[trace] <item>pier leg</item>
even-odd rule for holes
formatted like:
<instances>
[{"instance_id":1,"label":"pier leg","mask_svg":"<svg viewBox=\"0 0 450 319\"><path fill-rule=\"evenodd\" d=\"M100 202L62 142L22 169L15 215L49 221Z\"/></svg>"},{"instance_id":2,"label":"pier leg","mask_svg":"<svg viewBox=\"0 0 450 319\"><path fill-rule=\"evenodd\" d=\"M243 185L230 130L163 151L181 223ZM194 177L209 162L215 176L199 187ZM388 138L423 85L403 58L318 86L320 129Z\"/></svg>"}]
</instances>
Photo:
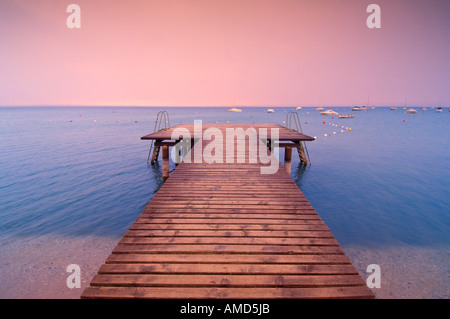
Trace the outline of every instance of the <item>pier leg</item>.
<instances>
[{"instance_id":1,"label":"pier leg","mask_svg":"<svg viewBox=\"0 0 450 319\"><path fill-rule=\"evenodd\" d=\"M157 145L158 141L155 141L155 144L154 144L152 156L151 163L152 164L156 161L159 155L160 150L160 146L158 144Z\"/></svg>"},{"instance_id":2,"label":"pier leg","mask_svg":"<svg viewBox=\"0 0 450 319\"><path fill-rule=\"evenodd\" d=\"M308 162L306 157L305 152L303 147L302 142L300 142L295 146L297 146L297 150L300 158L300 161L305 165L307 165Z\"/></svg>"},{"instance_id":3,"label":"pier leg","mask_svg":"<svg viewBox=\"0 0 450 319\"><path fill-rule=\"evenodd\" d=\"M271 153L272 150L271 147L272 149L271 145L272 147L271 142L270 140L267 140L267 147Z\"/></svg>"},{"instance_id":4,"label":"pier leg","mask_svg":"<svg viewBox=\"0 0 450 319\"><path fill-rule=\"evenodd\" d=\"M167 145L163 145L162 148L162 153L163 171L163 181L165 181L169 176L169 148Z\"/></svg>"},{"instance_id":5,"label":"pier leg","mask_svg":"<svg viewBox=\"0 0 450 319\"><path fill-rule=\"evenodd\" d=\"M285 149L285 157L284 164L286 172L290 175L291 171L291 163L292 151L292 147L290 146L286 146Z\"/></svg>"}]
</instances>

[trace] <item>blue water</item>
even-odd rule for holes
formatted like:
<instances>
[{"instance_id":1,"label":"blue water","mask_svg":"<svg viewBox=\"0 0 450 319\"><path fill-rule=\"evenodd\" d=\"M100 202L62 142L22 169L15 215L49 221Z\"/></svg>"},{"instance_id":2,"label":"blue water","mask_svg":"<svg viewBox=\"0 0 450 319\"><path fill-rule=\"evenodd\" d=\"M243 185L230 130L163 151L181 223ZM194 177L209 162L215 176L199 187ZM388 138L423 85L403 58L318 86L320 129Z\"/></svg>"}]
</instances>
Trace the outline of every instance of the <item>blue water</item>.
<instances>
[{"instance_id":1,"label":"blue water","mask_svg":"<svg viewBox=\"0 0 450 319\"><path fill-rule=\"evenodd\" d=\"M53 234L69 236L95 235L100 236L120 236L126 231L161 185L161 166L146 165L149 142L140 140L141 136L152 133L157 112L163 110L169 111L171 125L183 123L193 124L194 119L201 119L205 123L283 123L287 112L295 108L276 108L273 114L266 113L264 108L244 108L242 113L229 113L226 108L87 108L75 107L53 108L34 107L30 108L0 108L0 240ZM307 145L312 164L305 168L298 165L298 157L293 155L292 176L341 244L377 247L401 245L433 246L447 248L450 244L450 112L438 113L431 109L409 116L401 109L378 108L357 112L354 119L341 119L322 116L312 108L304 108L299 112L304 133L319 138ZM350 108L344 108L342 113L350 113Z\"/></svg>"}]
</instances>

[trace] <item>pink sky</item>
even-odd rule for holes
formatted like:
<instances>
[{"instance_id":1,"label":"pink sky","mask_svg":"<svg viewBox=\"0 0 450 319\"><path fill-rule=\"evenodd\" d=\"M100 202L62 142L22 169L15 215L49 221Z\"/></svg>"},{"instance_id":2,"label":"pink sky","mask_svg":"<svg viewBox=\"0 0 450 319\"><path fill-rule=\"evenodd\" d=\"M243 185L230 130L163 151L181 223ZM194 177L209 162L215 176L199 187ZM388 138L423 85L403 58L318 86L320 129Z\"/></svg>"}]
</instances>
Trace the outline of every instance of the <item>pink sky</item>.
<instances>
[{"instance_id":1,"label":"pink sky","mask_svg":"<svg viewBox=\"0 0 450 319\"><path fill-rule=\"evenodd\" d=\"M111 105L162 106L260 106L365 105L370 95L370 105L404 105L406 97L409 105L450 105L450 0L444 0L179 0L32 0L1 0L0 5L0 105ZM382 29L369 29L366 25L366 8L371 3L380 4L382 12ZM71 2L81 6L81 29L69 29L66 25L66 8Z\"/></svg>"}]
</instances>

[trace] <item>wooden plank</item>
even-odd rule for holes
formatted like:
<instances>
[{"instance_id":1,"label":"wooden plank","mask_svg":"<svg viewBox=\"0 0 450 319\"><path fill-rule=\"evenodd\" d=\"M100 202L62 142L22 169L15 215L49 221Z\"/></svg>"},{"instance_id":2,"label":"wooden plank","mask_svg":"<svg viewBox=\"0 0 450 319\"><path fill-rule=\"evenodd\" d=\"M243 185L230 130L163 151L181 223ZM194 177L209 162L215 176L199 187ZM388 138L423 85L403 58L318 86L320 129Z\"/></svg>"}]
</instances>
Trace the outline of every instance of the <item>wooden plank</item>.
<instances>
[{"instance_id":1,"label":"wooden plank","mask_svg":"<svg viewBox=\"0 0 450 319\"><path fill-rule=\"evenodd\" d=\"M141 214L139 218L178 218L182 219L187 218L189 219L194 218L210 218L227 219L240 218L242 219L247 218L264 222L264 219L277 219L284 220L289 219L294 220L317 219L317 215L311 212L301 213L296 211L290 214L289 213L283 214L280 212L273 213L268 210L254 210L256 211L247 210L241 213L236 210L225 211L215 210L210 210L202 212L202 210L198 210L187 213L187 209L180 209L178 210L172 209L167 211L162 210L146 212Z\"/></svg>"},{"instance_id":2,"label":"wooden plank","mask_svg":"<svg viewBox=\"0 0 450 319\"><path fill-rule=\"evenodd\" d=\"M184 207L184 208L178 207L180 208L169 208L161 209L163 208L146 210L140 216L149 218L154 217L161 218L162 216L171 214L171 217L187 218L188 214L195 215L188 218L200 218L202 214L204 216L213 214L217 218L250 218L265 219L269 218L278 219L318 219L314 210L309 210L305 209L299 210L271 211L270 209L250 208L239 210L239 208L232 208L232 207L220 209L221 208L212 208Z\"/></svg>"},{"instance_id":3,"label":"wooden plank","mask_svg":"<svg viewBox=\"0 0 450 319\"><path fill-rule=\"evenodd\" d=\"M216 287L204 288L198 287L194 288L178 287L94 287L88 287L83 293L82 298L94 298L101 299L105 298L118 299L143 299L147 298L164 299L185 299L187 295L189 299L209 299L213 298L248 299L336 299L350 298L354 299L361 298L373 298L373 295L367 286L345 287L337 286L339 287L310 288L306 287L300 288L259 288L255 287L247 288L224 288Z\"/></svg>"},{"instance_id":4,"label":"wooden plank","mask_svg":"<svg viewBox=\"0 0 450 319\"><path fill-rule=\"evenodd\" d=\"M185 212L188 210L193 211L201 211L205 213L210 212L220 212L231 213L235 212L250 213L255 212L279 214L294 214L298 215L307 214L316 214L312 206L306 205L271 205L267 204L265 205L253 204L245 205L213 204L192 204L179 202L181 203L177 203L163 206L154 206L153 203L147 206L145 210L146 213L168 212L168 211L175 212ZM273 208L277 206L277 210Z\"/></svg>"},{"instance_id":5,"label":"wooden plank","mask_svg":"<svg viewBox=\"0 0 450 319\"><path fill-rule=\"evenodd\" d=\"M189 276L181 275L168 275L162 274L156 275L146 274L108 275L103 274L95 276L91 282L91 286L140 287L234 287L269 288L278 287L299 288L334 287L357 286L362 286L364 283L360 276L354 275L269 275L216 275L212 274L204 275L190 274Z\"/></svg>"},{"instance_id":6,"label":"wooden plank","mask_svg":"<svg viewBox=\"0 0 450 319\"><path fill-rule=\"evenodd\" d=\"M159 212L153 213L143 213L138 217L139 221L143 221L143 219L177 219L181 221L185 219L217 219L213 222L222 222L232 223L232 219L241 219L239 220L249 219L254 223L266 223L270 224L272 220L277 220L280 222L284 222L288 221L294 223L306 220L319 220L315 214L280 214L282 213L267 214L255 212L251 213L243 212L244 213L234 212L228 213L212 212L198 213L194 212L190 213L181 210L176 212L170 213Z\"/></svg>"},{"instance_id":7,"label":"wooden plank","mask_svg":"<svg viewBox=\"0 0 450 319\"><path fill-rule=\"evenodd\" d=\"M223 245L205 244L187 245L173 244L167 243L164 245L118 245L113 249L113 253L121 253L126 254L130 253L134 254L139 253L173 253L182 254L186 253L197 254L221 254L225 253L230 254L312 254L321 254L325 255L342 254L345 252L338 246L314 246L310 245L302 246L270 245Z\"/></svg>"},{"instance_id":8,"label":"wooden plank","mask_svg":"<svg viewBox=\"0 0 450 319\"><path fill-rule=\"evenodd\" d=\"M143 224L135 223L128 228L131 230L222 230L220 231L228 230L257 231L265 230L266 231L329 231L329 229L324 223L318 224L294 225L272 225L250 224L210 224L212 223L204 224L161 224L149 223Z\"/></svg>"},{"instance_id":9,"label":"wooden plank","mask_svg":"<svg viewBox=\"0 0 450 319\"><path fill-rule=\"evenodd\" d=\"M257 231L245 230L241 231L229 230L219 230L215 229L215 230L142 230L128 230L124 235L124 237L239 237L247 237L256 238L260 237L267 238L279 237L286 238L319 238L317 237L326 238L334 238L330 231L277 231L269 230Z\"/></svg>"},{"instance_id":10,"label":"wooden plank","mask_svg":"<svg viewBox=\"0 0 450 319\"><path fill-rule=\"evenodd\" d=\"M190 220L198 219L203 220L214 219L214 223L237 223L232 219L239 219L240 221L247 220L250 224L263 223L271 224L277 222L280 223L300 223L305 220L318 220L317 215L311 214L305 214L301 215L289 214L284 215L278 214L273 214L243 213L239 214L238 212L229 214L213 213L197 213L187 214L184 210L170 214L170 213L165 214L161 213L148 214L144 213L140 215L137 220L139 222L147 222L146 219L152 220L157 218L162 219L178 220L184 222L185 219Z\"/></svg>"},{"instance_id":11,"label":"wooden plank","mask_svg":"<svg viewBox=\"0 0 450 319\"><path fill-rule=\"evenodd\" d=\"M258 207L263 206L271 206L276 205L280 207L289 207L293 209L297 209L300 207L305 207L305 209L309 209L313 210L313 208L307 201L303 200L292 200L288 199L284 202L279 198L270 200L266 199L239 199L233 200L216 198L211 200L207 199L203 201L199 199L182 199L175 197L171 199L175 204L182 205L222 205L226 207L239 205L240 208L243 205L254 205ZM167 198L154 198L152 201L152 205L148 206L154 206L164 208L168 206L162 204L167 203ZM293 207L293 203L299 204Z\"/></svg>"},{"instance_id":12,"label":"wooden plank","mask_svg":"<svg viewBox=\"0 0 450 319\"><path fill-rule=\"evenodd\" d=\"M177 200L179 199L181 200L186 197L189 197L194 200L204 197L206 200L211 199L215 199L220 200L224 198L241 200L242 198L255 199L276 199L285 196L286 200L295 199L301 200L304 198L297 197L295 193L288 192L284 193L276 191L272 192L261 192L249 191L243 190L238 193L235 191L223 191L217 190L212 193L211 191L207 190L200 191L195 189L192 189L189 196L189 193L185 190L178 190L172 198L168 193L165 189L161 190L161 194L156 200L164 198L167 199L173 198Z\"/></svg>"},{"instance_id":13,"label":"wooden plank","mask_svg":"<svg viewBox=\"0 0 450 319\"><path fill-rule=\"evenodd\" d=\"M267 135L270 140L271 136L271 130L269 129L275 128L279 130L278 134L280 141L313 141L314 138L303 134L296 131L287 129L280 125L258 124L254 124L248 125L240 124L236 126L231 125L211 124L202 124L202 132L210 128L217 128L222 129L224 133L223 135L226 136L225 128L235 128L237 127L242 128L245 130L249 128L254 128L258 134L261 128L267 128ZM180 124L182 125L177 125L166 130L159 131L155 133L149 134L140 138L144 140L150 139L169 140L172 138L172 133L174 129L181 128L186 129L191 132L191 136L195 136L194 131L194 124Z\"/></svg>"},{"instance_id":14,"label":"wooden plank","mask_svg":"<svg viewBox=\"0 0 450 319\"><path fill-rule=\"evenodd\" d=\"M242 237L123 237L119 242L119 244L137 245L139 244L146 245L164 245L168 243L186 245L208 244L221 245L275 245L296 246L300 245L319 246L327 246L338 245L337 241L333 238L283 238L278 237L274 238L266 237L256 237L252 238Z\"/></svg>"},{"instance_id":15,"label":"wooden plank","mask_svg":"<svg viewBox=\"0 0 450 319\"><path fill-rule=\"evenodd\" d=\"M248 264L351 264L350 260L345 254L327 255L271 255L223 254L131 254L112 254L107 258L106 263L126 263L130 264L135 263L197 263L211 264L209 263L219 264L223 263L230 264L239 264L243 263Z\"/></svg>"},{"instance_id":16,"label":"wooden plank","mask_svg":"<svg viewBox=\"0 0 450 319\"><path fill-rule=\"evenodd\" d=\"M331 265L296 265L288 264L284 265L274 264L269 265L257 264L203 264L205 263L179 264L162 263L160 264L106 264L102 265L98 273L101 274L164 274L168 273L173 274L221 274L225 275L234 274L250 274L257 275L261 274L280 275L298 274L315 275L357 275L358 273L351 264Z\"/></svg>"},{"instance_id":17,"label":"wooden plank","mask_svg":"<svg viewBox=\"0 0 450 319\"><path fill-rule=\"evenodd\" d=\"M302 225L319 224L323 224L322 220L316 216L312 215L306 215L305 218L287 219L271 218L261 218L257 219L253 218L218 218L215 216L214 220L214 224L241 225L262 225L260 224L269 225ZM151 217L147 218L143 217L138 217L134 223L141 224L207 224L211 224L211 216L203 218L202 217L196 218L165 218Z\"/></svg>"}]
</instances>

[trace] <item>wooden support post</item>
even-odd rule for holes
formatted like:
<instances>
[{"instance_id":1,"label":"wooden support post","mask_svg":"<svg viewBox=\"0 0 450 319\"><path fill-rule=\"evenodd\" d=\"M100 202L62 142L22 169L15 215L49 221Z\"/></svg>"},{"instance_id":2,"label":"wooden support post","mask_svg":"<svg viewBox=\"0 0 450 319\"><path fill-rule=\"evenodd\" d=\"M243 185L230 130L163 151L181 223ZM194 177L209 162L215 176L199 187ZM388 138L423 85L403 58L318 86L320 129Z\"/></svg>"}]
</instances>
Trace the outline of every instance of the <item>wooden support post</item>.
<instances>
[{"instance_id":1,"label":"wooden support post","mask_svg":"<svg viewBox=\"0 0 450 319\"><path fill-rule=\"evenodd\" d=\"M305 154L304 148L302 144L302 142L299 142L296 144L298 153L300 158L300 160L305 166L308 163L307 158Z\"/></svg>"},{"instance_id":2,"label":"wooden support post","mask_svg":"<svg viewBox=\"0 0 450 319\"><path fill-rule=\"evenodd\" d=\"M167 145L163 145L162 148L162 153L163 171L163 181L165 181L169 176L169 146Z\"/></svg>"},{"instance_id":3,"label":"wooden support post","mask_svg":"<svg viewBox=\"0 0 450 319\"><path fill-rule=\"evenodd\" d=\"M158 158L160 150L160 146L158 142L160 141L156 140L153 147L153 151L152 155L151 164L153 164Z\"/></svg>"},{"instance_id":4,"label":"wooden support post","mask_svg":"<svg viewBox=\"0 0 450 319\"><path fill-rule=\"evenodd\" d=\"M195 138L192 138L190 142L191 143L190 146L189 157L190 155L190 163L194 163L194 158L195 160L194 153L194 147L196 140L195 142Z\"/></svg>"},{"instance_id":5,"label":"wooden support post","mask_svg":"<svg viewBox=\"0 0 450 319\"><path fill-rule=\"evenodd\" d=\"M285 164L284 164L286 172L290 175L291 171L291 163L292 151L292 147L290 146L286 146L285 149Z\"/></svg>"}]
</instances>

